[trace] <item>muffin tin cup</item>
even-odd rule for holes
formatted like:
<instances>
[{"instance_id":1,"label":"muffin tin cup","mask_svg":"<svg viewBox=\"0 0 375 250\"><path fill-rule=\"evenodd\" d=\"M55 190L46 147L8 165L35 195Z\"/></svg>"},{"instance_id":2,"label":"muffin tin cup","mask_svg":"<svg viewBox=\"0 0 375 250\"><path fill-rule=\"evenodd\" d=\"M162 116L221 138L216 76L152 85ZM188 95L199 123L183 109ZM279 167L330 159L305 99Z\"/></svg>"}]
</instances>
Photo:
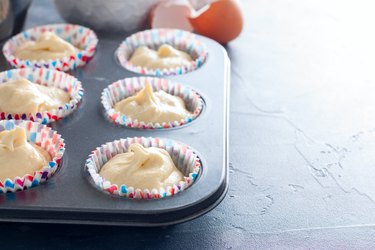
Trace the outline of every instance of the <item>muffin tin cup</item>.
<instances>
[{"instance_id":1,"label":"muffin tin cup","mask_svg":"<svg viewBox=\"0 0 375 250\"><path fill-rule=\"evenodd\" d=\"M29 120L46 124L64 118L76 110L82 99L84 91L80 81L74 77L66 73L60 71L41 68L37 68L33 69L29 68L24 68L22 69L16 69L5 71L0 73L0 85L5 82L18 79L25 78L34 83L46 86L59 88L67 92L71 98L70 102L61 107L47 111L34 113L7 113L0 110L0 120L9 120L13 119L18 120Z\"/></svg>"},{"instance_id":2,"label":"muffin tin cup","mask_svg":"<svg viewBox=\"0 0 375 250\"><path fill-rule=\"evenodd\" d=\"M32 28L25 31L11 38L4 44L3 53L10 65L17 68L42 68L55 69L61 71L73 70L79 67L86 65L94 55L98 41L96 34L90 29L82 26L70 24L53 24L51 25L45 25ZM80 50L75 55L59 59L41 60L24 60L16 57L15 54L16 49L26 42L32 40L36 40L40 35L47 31L55 32L60 37L69 42Z\"/></svg>"},{"instance_id":3,"label":"muffin tin cup","mask_svg":"<svg viewBox=\"0 0 375 250\"><path fill-rule=\"evenodd\" d=\"M52 160L48 164L48 165L37 171L32 175L27 174L21 177L17 177L13 179L0 180L0 193L14 192L34 187L48 180L57 170L60 166L60 162L63 156L65 149L64 141L58 133L45 125L39 123L28 121L13 120L5 121L4 120L0 122L0 132L6 130L11 130L17 126L26 129L27 141L41 147L49 153Z\"/></svg>"},{"instance_id":4,"label":"muffin tin cup","mask_svg":"<svg viewBox=\"0 0 375 250\"><path fill-rule=\"evenodd\" d=\"M194 34L189 32L175 29L152 29L136 33L130 36L123 41L116 52L116 56L121 66L130 71L142 74L149 75L163 76L170 75L181 75L195 70L201 67L206 61L208 53L206 45L196 38ZM191 55L193 61L187 66L165 69L150 69L132 64L129 60L135 49L141 46L146 46L156 51L161 44L168 44L177 49L186 52Z\"/></svg>"},{"instance_id":5,"label":"muffin tin cup","mask_svg":"<svg viewBox=\"0 0 375 250\"><path fill-rule=\"evenodd\" d=\"M126 78L113 83L103 90L101 97L101 101L103 105L106 118L110 121L118 125L123 125L127 127L141 129L165 129L182 126L191 122L197 118L201 113L204 105L204 101L198 93L192 89L183 85L166 79L149 77L134 77L132 78ZM192 115L178 121L158 123L154 123L135 120L115 110L114 105L118 102L128 97L133 96L143 88L148 81L153 88L154 91L162 90L171 95L180 97L184 100L186 107L192 114Z\"/></svg>"},{"instance_id":6,"label":"muffin tin cup","mask_svg":"<svg viewBox=\"0 0 375 250\"><path fill-rule=\"evenodd\" d=\"M191 186L201 171L201 161L197 155L192 149L185 145L173 140L156 138L133 137L135 138L130 138L122 139L107 143L97 148L91 153L86 161L85 170L88 171L91 182L100 190L111 195L124 197L132 199L158 199L175 195ZM140 190L135 187L129 187L124 184L120 186L113 184L101 177L99 173L102 167L105 163L116 155L122 153L127 152L129 145L133 144L138 143L146 147L156 147L164 149L169 153L176 166L184 175L184 181L181 181L173 185L158 189L156 188L151 190L147 189Z\"/></svg>"}]
</instances>

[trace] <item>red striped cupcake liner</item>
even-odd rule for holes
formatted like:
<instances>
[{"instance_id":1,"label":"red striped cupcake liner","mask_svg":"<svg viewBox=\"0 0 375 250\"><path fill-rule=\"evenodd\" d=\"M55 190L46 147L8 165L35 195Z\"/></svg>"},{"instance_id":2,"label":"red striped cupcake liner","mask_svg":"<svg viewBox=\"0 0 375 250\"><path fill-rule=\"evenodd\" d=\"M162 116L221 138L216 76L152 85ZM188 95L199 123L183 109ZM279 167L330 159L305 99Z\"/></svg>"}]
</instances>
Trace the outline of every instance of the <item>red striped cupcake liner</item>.
<instances>
[{"instance_id":1,"label":"red striped cupcake liner","mask_svg":"<svg viewBox=\"0 0 375 250\"><path fill-rule=\"evenodd\" d=\"M106 118L117 125L122 125L130 128L145 129L165 129L182 126L195 120L201 113L204 106L204 102L201 96L194 90L181 84L163 78L143 77L134 77L132 78L127 78L116 81L103 90L101 97L101 101L103 105ZM192 113L192 115L178 121L158 123L148 123L131 118L115 110L114 105L118 102L128 97L133 96L145 86L147 82L150 83L154 91L162 90L169 94L180 97L184 100L187 110Z\"/></svg>"},{"instance_id":2,"label":"red striped cupcake liner","mask_svg":"<svg viewBox=\"0 0 375 250\"><path fill-rule=\"evenodd\" d=\"M98 189L110 195L124 197L132 199L158 199L175 195L176 194L185 190L192 185L199 175L202 167L201 161L197 154L189 147L179 142L173 140L157 138L133 137L135 138L129 138L117 140L104 144L93 151L86 160L85 169L88 173L90 182ZM129 145L133 144L138 143L146 147L156 147L164 149L169 153L175 165L184 175L184 181L181 181L173 185L158 189L156 188L151 190L147 189L142 190L135 187L126 186L126 183L120 186L111 183L103 178L99 173L103 165L117 154L127 152Z\"/></svg>"},{"instance_id":3,"label":"red striped cupcake liner","mask_svg":"<svg viewBox=\"0 0 375 250\"><path fill-rule=\"evenodd\" d=\"M185 31L174 29L150 29L152 30L147 30L136 33L130 36L123 41L116 52L116 56L121 66L130 71L142 74L149 75L163 76L168 75L181 75L198 69L205 63L208 54L208 50L205 44L201 41L192 33ZM191 55L193 61L188 66L165 69L150 69L134 65L128 60L136 49L141 46L145 46L157 50L161 44L168 44L179 50L186 52Z\"/></svg>"},{"instance_id":4,"label":"red striped cupcake liner","mask_svg":"<svg viewBox=\"0 0 375 250\"><path fill-rule=\"evenodd\" d=\"M79 25L67 24L54 24L50 25L45 25L32 28L20 33L17 35L9 39L3 46L3 54L11 66L18 68L42 68L55 69L61 71L75 70L77 68L86 65L94 55L98 41L96 34L90 29ZM36 40L40 35L47 31L53 32L63 39L80 49L75 55L69 57L65 57L61 59L47 60L25 60L15 57L15 53L16 49L26 42L32 40Z\"/></svg>"},{"instance_id":5,"label":"red striped cupcake liner","mask_svg":"<svg viewBox=\"0 0 375 250\"><path fill-rule=\"evenodd\" d=\"M25 128L28 142L32 143L42 148L48 152L51 157L51 160L48 165L37 171L35 171L33 175L27 174L21 177L17 177L13 179L0 180L0 193L14 192L31 188L36 186L46 181L60 168L61 162L65 149L64 141L58 133L45 125L36 122L16 120L2 120L0 123L0 132L6 130L11 130L17 127Z\"/></svg>"},{"instance_id":6,"label":"red striped cupcake liner","mask_svg":"<svg viewBox=\"0 0 375 250\"><path fill-rule=\"evenodd\" d=\"M0 111L0 120L9 120L13 119L18 120L28 120L38 122L45 124L59 120L67 116L76 110L82 99L84 92L80 81L74 77L64 72L42 68L24 68L22 69L16 69L5 71L0 73L0 84L12 80L24 78L36 84L47 86L60 88L68 93L71 99L70 102L61 107L47 111L34 113L17 113L19 114L7 113L1 110Z\"/></svg>"}]
</instances>

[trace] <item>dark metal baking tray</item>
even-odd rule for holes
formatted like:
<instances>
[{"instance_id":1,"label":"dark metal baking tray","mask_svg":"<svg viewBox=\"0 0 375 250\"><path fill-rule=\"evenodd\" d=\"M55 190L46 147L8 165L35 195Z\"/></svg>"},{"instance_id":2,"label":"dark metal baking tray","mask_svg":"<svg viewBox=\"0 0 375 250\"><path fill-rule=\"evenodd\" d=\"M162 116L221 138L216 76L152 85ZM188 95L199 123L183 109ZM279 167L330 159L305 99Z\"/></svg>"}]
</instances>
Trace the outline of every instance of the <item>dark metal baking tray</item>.
<instances>
[{"instance_id":1,"label":"dark metal baking tray","mask_svg":"<svg viewBox=\"0 0 375 250\"><path fill-rule=\"evenodd\" d=\"M116 61L114 53L119 44L126 37L108 38L99 36L100 39L95 57L88 65L71 73L82 81L85 92L83 101L78 110L63 120L50 124L50 126L58 131L66 141L66 148L61 169L50 179L46 183L31 189L15 193L0 194L0 221L93 224L141 226L154 226L174 224L186 221L199 216L213 209L224 197L227 191L228 183L228 112L230 73L230 62L224 48L212 40L201 36L197 37L205 42L209 51L208 59L202 67L193 72L177 76L166 77L192 87L201 94L205 102L203 113L189 125L180 128L160 130L139 130L116 126L105 119L102 113L102 106L100 102L100 96L103 89L112 82L128 77L139 76L122 68ZM155 200L131 200L119 197L112 197L99 191L92 186L84 169L84 163L91 151L106 142L121 138L143 136L170 138L184 143L194 148L202 159L203 165L201 174L194 184L186 190L172 197ZM4 66L1 71L6 70Z\"/></svg>"}]
</instances>

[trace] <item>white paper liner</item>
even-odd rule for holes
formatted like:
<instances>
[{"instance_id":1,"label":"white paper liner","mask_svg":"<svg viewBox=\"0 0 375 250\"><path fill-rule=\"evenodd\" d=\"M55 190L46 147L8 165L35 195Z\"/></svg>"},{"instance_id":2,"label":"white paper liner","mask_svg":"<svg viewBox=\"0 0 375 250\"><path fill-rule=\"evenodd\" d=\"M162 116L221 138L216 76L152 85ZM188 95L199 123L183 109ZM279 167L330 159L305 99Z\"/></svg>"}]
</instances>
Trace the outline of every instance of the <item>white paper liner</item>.
<instances>
[{"instance_id":1,"label":"white paper liner","mask_svg":"<svg viewBox=\"0 0 375 250\"><path fill-rule=\"evenodd\" d=\"M86 161L85 170L88 171L90 180L99 190L111 195L126 197L132 199L157 199L172 196L182 191L191 186L198 176L201 170L201 161L195 152L187 146L174 140L155 138L150 137L145 139L144 137L136 138L130 138L122 139L107 143L97 148L91 153ZM124 184L119 187L115 184L112 184L99 175L100 170L105 163L117 154L123 153L128 151L128 146L134 143L138 143L146 147L158 147L166 150L170 155L175 165L184 175L185 180L175 184L166 188L154 189L151 190L147 189L142 190L135 187L129 187Z\"/></svg>"},{"instance_id":2,"label":"white paper liner","mask_svg":"<svg viewBox=\"0 0 375 250\"><path fill-rule=\"evenodd\" d=\"M163 78L143 77L134 77L132 78L126 78L113 83L103 90L101 97L101 100L103 105L106 118L110 121L116 124L123 125L127 127L142 129L166 129L181 126L189 123L196 119L201 114L204 104L204 102L200 95L194 90L181 84ZM134 120L127 116L115 110L114 105L118 102L128 97L133 96L143 88L148 81L155 92L161 90L162 90L169 94L180 97L184 100L187 110L191 112L192 115L178 121L158 123L147 123L143 121Z\"/></svg>"},{"instance_id":3,"label":"white paper liner","mask_svg":"<svg viewBox=\"0 0 375 250\"><path fill-rule=\"evenodd\" d=\"M116 55L119 62L125 69L138 73L148 75L164 76L167 75L181 75L195 70L201 67L205 63L208 53L206 45L196 38L194 34L189 32L175 29L150 29L152 30L147 30L136 33L130 36L124 40L116 51ZM186 52L191 55L193 61L187 66L165 69L150 69L134 65L128 61L135 50L135 49L141 46L146 46L152 49L157 50L161 44L168 44L177 49Z\"/></svg>"},{"instance_id":4,"label":"white paper liner","mask_svg":"<svg viewBox=\"0 0 375 250\"><path fill-rule=\"evenodd\" d=\"M57 170L60 166L60 162L63 156L65 149L64 141L58 133L47 126L39 123L28 121L7 120L7 121L0 121L0 132L6 130L10 130L17 126L26 129L27 141L41 147L49 153L52 160L48 164L48 165L37 171L32 175L27 174L21 177L17 177L13 179L0 180L0 193L14 192L34 187L48 180Z\"/></svg>"},{"instance_id":5,"label":"white paper liner","mask_svg":"<svg viewBox=\"0 0 375 250\"><path fill-rule=\"evenodd\" d=\"M25 31L11 38L4 44L3 53L10 65L17 68L46 68L64 71L72 70L85 65L89 62L94 55L98 41L96 34L90 29L82 26L70 24L54 24L50 25L45 25L32 28ZM40 35L47 31L55 32L60 37L67 41L76 47L80 49L75 55L59 59L43 60L24 60L16 57L15 54L16 49L26 42L32 40L36 40Z\"/></svg>"},{"instance_id":6,"label":"white paper liner","mask_svg":"<svg viewBox=\"0 0 375 250\"><path fill-rule=\"evenodd\" d=\"M7 113L0 110L0 120L9 120L13 119L18 120L29 120L46 124L63 118L70 114L75 110L76 110L82 99L84 91L80 81L74 77L66 73L60 71L41 68L37 68L33 69L29 68L24 68L22 69L16 69L5 71L0 73L0 85L5 82L18 79L25 78L34 83L52 87L57 87L67 92L71 98L70 102L61 107L44 112L30 113L17 113L19 114Z\"/></svg>"}]
</instances>

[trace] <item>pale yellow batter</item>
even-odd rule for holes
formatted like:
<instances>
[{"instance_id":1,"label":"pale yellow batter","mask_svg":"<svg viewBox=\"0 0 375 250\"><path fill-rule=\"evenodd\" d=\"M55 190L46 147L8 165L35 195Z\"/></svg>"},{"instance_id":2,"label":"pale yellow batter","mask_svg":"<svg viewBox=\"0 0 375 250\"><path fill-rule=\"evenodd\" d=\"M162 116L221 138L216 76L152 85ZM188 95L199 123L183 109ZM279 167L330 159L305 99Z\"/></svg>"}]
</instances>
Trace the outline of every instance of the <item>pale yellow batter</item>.
<instances>
[{"instance_id":1,"label":"pale yellow batter","mask_svg":"<svg viewBox=\"0 0 375 250\"><path fill-rule=\"evenodd\" d=\"M25 129L20 127L16 127L15 129L7 131L0 132L0 180L3 181L7 178L13 179L18 176L18 177L22 177L27 174L33 175L35 171L39 170L48 165L48 163L51 159L50 155L45 150L40 147L31 144L27 141Z\"/></svg>"},{"instance_id":2,"label":"pale yellow batter","mask_svg":"<svg viewBox=\"0 0 375 250\"><path fill-rule=\"evenodd\" d=\"M15 55L18 58L25 60L40 60L59 59L70 56L74 55L79 51L73 45L63 39L59 37L53 32L45 32L35 41L28 41L26 42L16 50Z\"/></svg>"},{"instance_id":3,"label":"pale yellow batter","mask_svg":"<svg viewBox=\"0 0 375 250\"><path fill-rule=\"evenodd\" d=\"M192 114L186 109L185 104L182 98L175 96L169 94L161 90L154 93L151 86L148 82L145 87L139 92L135 96L131 96L115 104L114 109L119 112L134 120L137 119L138 121L157 123L180 121L182 119L192 116Z\"/></svg>"},{"instance_id":4,"label":"pale yellow batter","mask_svg":"<svg viewBox=\"0 0 375 250\"><path fill-rule=\"evenodd\" d=\"M147 189L151 190L154 188L158 189L162 187L165 188L168 186L172 185L184 180L184 176L175 166L168 152L163 149L154 147L144 148L141 144L136 143L130 145L127 153L117 154L103 166L99 174L113 184L120 186L124 184L128 187L132 187L142 189Z\"/></svg>"},{"instance_id":5,"label":"pale yellow batter","mask_svg":"<svg viewBox=\"0 0 375 250\"><path fill-rule=\"evenodd\" d=\"M189 54L185 52L176 49L169 45L165 44L161 45L157 51L150 49L146 46L142 46L136 49L129 61L134 65L144 67L150 69L167 69L186 66L190 65L193 60Z\"/></svg>"},{"instance_id":6,"label":"pale yellow batter","mask_svg":"<svg viewBox=\"0 0 375 250\"><path fill-rule=\"evenodd\" d=\"M26 114L46 111L59 108L70 101L69 94L63 90L55 87L48 87L37 84L31 82L26 79L19 79L17 80L13 80L0 84L0 112L13 113L11 114L20 113L26 113Z\"/></svg>"}]
</instances>

